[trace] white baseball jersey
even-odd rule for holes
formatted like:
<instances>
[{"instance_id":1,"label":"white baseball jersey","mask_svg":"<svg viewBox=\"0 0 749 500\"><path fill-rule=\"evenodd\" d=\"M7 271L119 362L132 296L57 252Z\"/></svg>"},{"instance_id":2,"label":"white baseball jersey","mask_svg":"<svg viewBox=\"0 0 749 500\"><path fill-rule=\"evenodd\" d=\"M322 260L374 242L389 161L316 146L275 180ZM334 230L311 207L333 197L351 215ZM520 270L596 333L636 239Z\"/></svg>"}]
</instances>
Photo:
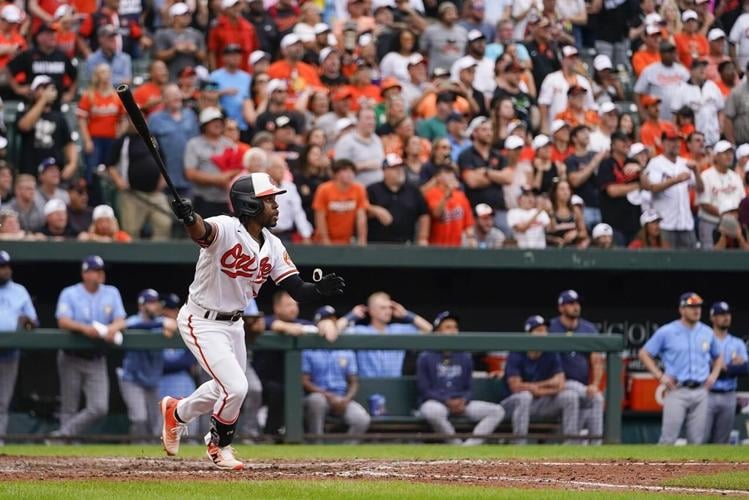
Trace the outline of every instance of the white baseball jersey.
<instances>
[{"instance_id":1,"label":"white baseball jersey","mask_svg":"<svg viewBox=\"0 0 749 500\"><path fill-rule=\"evenodd\" d=\"M223 215L205 219L214 225L216 232L213 242L207 248L201 248L194 279L189 288L190 299L199 306L213 311L228 312L244 310L247 305L257 294L269 276L276 284L298 272L281 241L266 228L261 229L265 241L260 247L237 218Z\"/></svg>"}]
</instances>

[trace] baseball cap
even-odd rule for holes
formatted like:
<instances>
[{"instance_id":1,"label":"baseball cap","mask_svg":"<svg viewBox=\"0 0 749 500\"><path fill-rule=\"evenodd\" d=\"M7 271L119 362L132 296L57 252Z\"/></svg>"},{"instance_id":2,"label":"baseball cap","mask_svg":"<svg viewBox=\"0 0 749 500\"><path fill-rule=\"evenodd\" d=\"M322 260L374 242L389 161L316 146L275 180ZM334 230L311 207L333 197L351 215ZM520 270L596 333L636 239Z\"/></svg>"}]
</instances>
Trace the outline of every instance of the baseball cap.
<instances>
[{"instance_id":1,"label":"baseball cap","mask_svg":"<svg viewBox=\"0 0 749 500\"><path fill-rule=\"evenodd\" d=\"M520 127L526 130L526 123L521 120L516 119L514 120L513 120L507 125L506 130L508 135L513 133L516 129Z\"/></svg>"},{"instance_id":2,"label":"baseball cap","mask_svg":"<svg viewBox=\"0 0 749 500\"><path fill-rule=\"evenodd\" d=\"M383 169L398 167L402 167L404 164L403 159L398 155L394 153L388 153L383 161L382 165Z\"/></svg>"},{"instance_id":3,"label":"baseball cap","mask_svg":"<svg viewBox=\"0 0 749 500\"><path fill-rule=\"evenodd\" d=\"M276 130L277 130L288 127L293 127L293 125L290 118L286 115L280 115L275 118L274 122Z\"/></svg>"},{"instance_id":4,"label":"baseball cap","mask_svg":"<svg viewBox=\"0 0 749 500\"><path fill-rule=\"evenodd\" d=\"M240 183L244 184L249 176L252 185L252 190L256 198L265 197L286 193L286 190L278 187L272 182L270 176L264 172L255 172L248 175L245 175L238 178L233 182L230 188L230 194L234 188L234 184Z\"/></svg>"},{"instance_id":5,"label":"baseball cap","mask_svg":"<svg viewBox=\"0 0 749 500\"><path fill-rule=\"evenodd\" d=\"M11 258L8 252L3 250L0 250L0 266L5 266L10 264Z\"/></svg>"},{"instance_id":6,"label":"baseball cap","mask_svg":"<svg viewBox=\"0 0 749 500\"><path fill-rule=\"evenodd\" d=\"M659 25L655 24L648 24L645 29L646 34L649 35L660 34L661 32L661 28Z\"/></svg>"},{"instance_id":7,"label":"baseball cap","mask_svg":"<svg viewBox=\"0 0 749 500\"><path fill-rule=\"evenodd\" d=\"M280 45L282 49L284 49L290 46L301 42L301 40L297 35L293 33L289 33L282 38Z\"/></svg>"},{"instance_id":8,"label":"baseball cap","mask_svg":"<svg viewBox=\"0 0 749 500\"><path fill-rule=\"evenodd\" d=\"M578 293L574 290L570 289L568 290L562 291L558 297L558 305L561 305L580 302L580 298Z\"/></svg>"},{"instance_id":9,"label":"baseball cap","mask_svg":"<svg viewBox=\"0 0 749 500\"><path fill-rule=\"evenodd\" d=\"M647 209L641 214L640 219L640 223L643 228L646 224L660 220L661 220L661 216L653 209Z\"/></svg>"},{"instance_id":10,"label":"baseball cap","mask_svg":"<svg viewBox=\"0 0 749 500\"><path fill-rule=\"evenodd\" d=\"M461 71L474 67L478 65L476 59L471 56L463 56L455 61L451 67L451 75L453 79L457 79Z\"/></svg>"},{"instance_id":11,"label":"baseball cap","mask_svg":"<svg viewBox=\"0 0 749 500\"><path fill-rule=\"evenodd\" d=\"M325 47L320 51L318 60L321 65L330 55L335 53L335 49L332 47Z\"/></svg>"},{"instance_id":12,"label":"baseball cap","mask_svg":"<svg viewBox=\"0 0 749 500\"><path fill-rule=\"evenodd\" d=\"M644 24L648 25L665 24L665 22L662 16L656 12L652 12L654 13L649 14L645 17Z\"/></svg>"},{"instance_id":13,"label":"baseball cap","mask_svg":"<svg viewBox=\"0 0 749 500\"><path fill-rule=\"evenodd\" d=\"M539 149L550 144L551 141L550 141L549 137L543 134L540 134L535 137L534 138L532 142L532 147L534 151Z\"/></svg>"},{"instance_id":14,"label":"baseball cap","mask_svg":"<svg viewBox=\"0 0 749 500\"><path fill-rule=\"evenodd\" d=\"M613 236L613 228L609 224L605 223L598 223L593 229L591 234L593 239L605 236Z\"/></svg>"},{"instance_id":15,"label":"baseball cap","mask_svg":"<svg viewBox=\"0 0 749 500\"><path fill-rule=\"evenodd\" d=\"M732 150L734 149L732 144L728 141L724 140L720 140L715 144L713 148L713 152L717 154L723 153L727 151Z\"/></svg>"},{"instance_id":16,"label":"baseball cap","mask_svg":"<svg viewBox=\"0 0 749 500\"><path fill-rule=\"evenodd\" d=\"M16 24L21 22L23 18L23 15L20 9L16 6L12 4L9 4L4 6L0 12L0 17L7 22Z\"/></svg>"},{"instance_id":17,"label":"baseball cap","mask_svg":"<svg viewBox=\"0 0 749 500\"><path fill-rule=\"evenodd\" d=\"M333 318L337 317L336 311L334 307L330 305L325 305L318 308L315 312L313 320L314 320L315 324L324 319Z\"/></svg>"},{"instance_id":18,"label":"baseball cap","mask_svg":"<svg viewBox=\"0 0 749 500\"><path fill-rule=\"evenodd\" d=\"M465 121L465 116L459 113L453 112L448 115L448 116L445 121L446 123L455 122L461 122Z\"/></svg>"},{"instance_id":19,"label":"baseball cap","mask_svg":"<svg viewBox=\"0 0 749 500\"><path fill-rule=\"evenodd\" d=\"M697 293L693 292L685 292L680 296L679 303L679 307L697 307L702 306L703 300Z\"/></svg>"},{"instance_id":20,"label":"baseball cap","mask_svg":"<svg viewBox=\"0 0 749 500\"><path fill-rule=\"evenodd\" d=\"M725 33L722 29L718 28L712 28L708 33L708 41L713 41L721 39L726 38L726 34Z\"/></svg>"},{"instance_id":21,"label":"baseball cap","mask_svg":"<svg viewBox=\"0 0 749 500\"><path fill-rule=\"evenodd\" d=\"M314 31L315 35L319 35L328 32L332 31L331 30L328 24L320 22L320 23L315 24L314 29Z\"/></svg>"},{"instance_id":22,"label":"baseball cap","mask_svg":"<svg viewBox=\"0 0 749 500\"><path fill-rule=\"evenodd\" d=\"M600 71L608 69L613 69L613 65L611 59L607 55L603 54L598 54L594 59L593 64L595 71Z\"/></svg>"},{"instance_id":23,"label":"baseball cap","mask_svg":"<svg viewBox=\"0 0 749 500\"><path fill-rule=\"evenodd\" d=\"M661 139L664 140L677 140L680 138L678 132L675 127L671 126L667 126L662 130Z\"/></svg>"},{"instance_id":24,"label":"baseball cap","mask_svg":"<svg viewBox=\"0 0 749 500\"><path fill-rule=\"evenodd\" d=\"M518 149L524 147L525 143L523 139L515 135L510 135L505 139L504 144L505 149L510 150Z\"/></svg>"},{"instance_id":25,"label":"baseball cap","mask_svg":"<svg viewBox=\"0 0 749 500\"><path fill-rule=\"evenodd\" d=\"M204 125L212 121L217 120L223 120L224 117L220 109L216 107L207 107L201 111L199 118L200 125Z\"/></svg>"},{"instance_id":26,"label":"baseball cap","mask_svg":"<svg viewBox=\"0 0 749 500\"><path fill-rule=\"evenodd\" d=\"M138 295L137 301L140 306L146 303L152 302L156 302L160 300L159 293L154 289L150 288L141 291Z\"/></svg>"},{"instance_id":27,"label":"baseball cap","mask_svg":"<svg viewBox=\"0 0 749 500\"><path fill-rule=\"evenodd\" d=\"M648 107L652 105L657 104L661 102L661 98L651 95L647 94L642 96L641 95L640 102L643 107Z\"/></svg>"},{"instance_id":28,"label":"baseball cap","mask_svg":"<svg viewBox=\"0 0 749 500\"><path fill-rule=\"evenodd\" d=\"M726 314L730 314L731 310L729 304L724 301L720 301L713 304L710 309L710 315L712 316Z\"/></svg>"},{"instance_id":29,"label":"baseball cap","mask_svg":"<svg viewBox=\"0 0 749 500\"><path fill-rule=\"evenodd\" d=\"M682 22L686 22L690 20L698 20L698 15L694 10L688 9L690 10L685 10L682 14L681 19L682 17Z\"/></svg>"},{"instance_id":30,"label":"baseball cap","mask_svg":"<svg viewBox=\"0 0 749 500\"><path fill-rule=\"evenodd\" d=\"M177 294L173 293L169 293L161 296L161 299L165 308L172 309L176 309L180 306L181 302L180 298Z\"/></svg>"},{"instance_id":31,"label":"baseball cap","mask_svg":"<svg viewBox=\"0 0 749 500\"><path fill-rule=\"evenodd\" d=\"M702 66L706 66L708 65L708 61L706 59L702 58L696 58L692 60L691 69L693 69Z\"/></svg>"},{"instance_id":32,"label":"baseball cap","mask_svg":"<svg viewBox=\"0 0 749 500\"><path fill-rule=\"evenodd\" d=\"M219 89L219 85L216 81L210 80L203 80L200 84L200 90L203 91L218 91Z\"/></svg>"},{"instance_id":33,"label":"baseball cap","mask_svg":"<svg viewBox=\"0 0 749 500\"><path fill-rule=\"evenodd\" d=\"M473 29L468 32L467 38L469 43L471 43L478 40L485 39L485 37L482 32L476 29Z\"/></svg>"},{"instance_id":34,"label":"baseball cap","mask_svg":"<svg viewBox=\"0 0 749 500\"><path fill-rule=\"evenodd\" d=\"M585 202L582 197L576 194L572 194L570 201L571 206L584 206Z\"/></svg>"},{"instance_id":35,"label":"baseball cap","mask_svg":"<svg viewBox=\"0 0 749 500\"><path fill-rule=\"evenodd\" d=\"M449 76L450 72L446 69L442 67L436 67L432 70L431 77L434 78L438 78L442 77Z\"/></svg>"},{"instance_id":36,"label":"baseball cap","mask_svg":"<svg viewBox=\"0 0 749 500\"><path fill-rule=\"evenodd\" d=\"M736 155L737 159L749 156L749 144L745 143L739 146L736 150Z\"/></svg>"},{"instance_id":37,"label":"baseball cap","mask_svg":"<svg viewBox=\"0 0 749 500\"><path fill-rule=\"evenodd\" d=\"M30 88L32 92L37 90L40 87L53 83L53 80L49 76L45 75L38 75L33 78Z\"/></svg>"},{"instance_id":38,"label":"baseball cap","mask_svg":"<svg viewBox=\"0 0 749 500\"><path fill-rule=\"evenodd\" d=\"M240 0L222 0L221 5L222 9L227 9L233 7Z\"/></svg>"},{"instance_id":39,"label":"baseball cap","mask_svg":"<svg viewBox=\"0 0 749 500\"><path fill-rule=\"evenodd\" d=\"M599 114L605 114L617 110L617 106L612 102L611 101L607 101L607 102L602 103L599 108Z\"/></svg>"},{"instance_id":40,"label":"baseball cap","mask_svg":"<svg viewBox=\"0 0 749 500\"><path fill-rule=\"evenodd\" d=\"M272 79L268 82L267 89L268 95L271 95L273 92L281 90L283 91L287 91L288 85L286 81L281 79Z\"/></svg>"},{"instance_id":41,"label":"baseball cap","mask_svg":"<svg viewBox=\"0 0 749 500\"><path fill-rule=\"evenodd\" d=\"M544 317L540 315L533 315L526 319L524 326L524 330L527 332L531 332L538 327L544 325L548 325Z\"/></svg>"},{"instance_id":42,"label":"baseball cap","mask_svg":"<svg viewBox=\"0 0 749 500\"><path fill-rule=\"evenodd\" d=\"M169 12L170 16L174 17L184 15L189 13L189 8L187 4L182 2L179 2L174 4L169 8Z\"/></svg>"},{"instance_id":43,"label":"baseball cap","mask_svg":"<svg viewBox=\"0 0 749 500\"><path fill-rule=\"evenodd\" d=\"M475 130L479 127L485 123L489 121L489 118L482 116L477 116L471 121L466 130L466 136L470 138Z\"/></svg>"},{"instance_id":44,"label":"baseball cap","mask_svg":"<svg viewBox=\"0 0 749 500\"><path fill-rule=\"evenodd\" d=\"M340 118L336 121L335 126L336 135L341 133L348 128L356 124L351 118L345 117L344 118Z\"/></svg>"},{"instance_id":45,"label":"baseball cap","mask_svg":"<svg viewBox=\"0 0 749 500\"><path fill-rule=\"evenodd\" d=\"M111 206L102 204L95 207L93 211L92 218L95 221L103 218L107 218L114 219L115 217L114 211Z\"/></svg>"},{"instance_id":46,"label":"baseball cap","mask_svg":"<svg viewBox=\"0 0 749 500\"><path fill-rule=\"evenodd\" d=\"M388 90L396 88L398 89L402 89L401 83L394 77L386 77L381 84L380 95L384 94Z\"/></svg>"},{"instance_id":47,"label":"baseball cap","mask_svg":"<svg viewBox=\"0 0 749 500\"><path fill-rule=\"evenodd\" d=\"M480 203L476 205L475 210L476 216L480 217L487 216L491 216L494 212L491 206L485 203Z\"/></svg>"},{"instance_id":48,"label":"baseball cap","mask_svg":"<svg viewBox=\"0 0 749 500\"><path fill-rule=\"evenodd\" d=\"M57 166L57 160L53 157L48 157L41 161L37 168L38 174L41 174L49 168L55 166Z\"/></svg>"},{"instance_id":49,"label":"baseball cap","mask_svg":"<svg viewBox=\"0 0 749 500\"><path fill-rule=\"evenodd\" d=\"M97 255L91 255L84 258L81 265L81 268L83 272L91 270L103 270L105 266L103 259Z\"/></svg>"},{"instance_id":50,"label":"baseball cap","mask_svg":"<svg viewBox=\"0 0 749 500\"><path fill-rule=\"evenodd\" d=\"M118 34L118 30L114 25L110 24L105 24L98 28L97 32L97 36L101 37L105 37L114 36Z\"/></svg>"},{"instance_id":51,"label":"baseball cap","mask_svg":"<svg viewBox=\"0 0 749 500\"><path fill-rule=\"evenodd\" d=\"M369 33L368 32L360 35L357 42L360 48L361 47L365 47L367 46L374 41L374 37Z\"/></svg>"},{"instance_id":52,"label":"baseball cap","mask_svg":"<svg viewBox=\"0 0 749 500\"><path fill-rule=\"evenodd\" d=\"M272 57L268 53L261 50L255 50L250 54L248 58L248 62L253 66L263 59L267 59L270 61Z\"/></svg>"},{"instance_id":53,"label":"baseball cap","mask_svg":"<svg viewBox=\"0 0 749 500\"><path fill-rule=\"evenodd\" d=\"M575 84L575 85L570 86L567 91L567 95L574 95L583 94L587 93L587 89L579 85Z\"/></svg>"},{"instance_id":54,"label":"baseball cap","mask_svg":"<svg viewBox=\"0 0 749 500\"><path fill-rule=\"evenodd\" d=\"M662 41L659 46L659 51L661 52L665 52L674 51L675 49L675 45L667 41Z\"/></svg>"},{"instance_id":55,"label":"baseball cap","mask_svg":"<svg viewBox=\"0 0 749 500\"><path fill-rule=\"evenodd\" d=\"M555 119L552 123L550 128L551 134L554 134L560 130L565 127L569 127L569 125L563 120L559 119Z\"/></svg>"},{"instance_id":56,"label":"baseball cap","mask_svg":"<svg viewBox=\"0 0 749 500\"><path fill-rule=\"evenodd\" d=\"M426 61L422 54L418 53L413 53L408 59L407 67L409 67L424 63L426 63Z\"/></svg>"},{"instance_id":57,"label":"baseball cap","mask_svg":"<svg viewBox=\"0 0 749 500\"><path fill-rule=\"evenodd\" d=\"M231 43L226 45L223 50L223 54L239 54L243 51L240 45Z\"/></svg>"},{"instance_id":58,"label":"baseball cap","mask_svg":"<svg viewBox=\"0 0 749 500\"><path fill-rule=\"evenodd\" d=\"M460 319L458 316L449 311L443 311L436 315L433 321L433 326L436 330L442 323L448 319L452 319L459 323Z\"/></svg>"},{"instance_id":59,"label":"baseball cap","mask_svg":"<svg viewBox=\"0 0 749 500\"><path fill-rule=\"evenodd\" d=\"M46 202L44 206L43 211L45 217L53 213L60 211L67 211L67 206L65 202L58 198L53 198Z\"/></svg>"},{"instance_id":60,"label":"baseball cap","mask_svg":"<svg viewBox=\"0 0 749 500\"><path fill-rule=\"evenodd\" d=\"M457 10L455 4L449 1L447 1L441 3L438 8L438 14L442 14L446 10L451 7Z\"/></svg>"},{"instance_id":61,"label":"baseball cap","mask_svg":"<svg viewBox=\"0 0 749 500\"><path fill-rule=\"evenodd\" d=\"M567 45L562 48L562 53L564 58L573 57L580 55L576 47L572 45Z\"/></svg>"},{"instance_id":62,"label":"baseball cap","mask_svg":"<svg viewBox=\"0 0 749 500\"><path fill-rule=\"evenodd\" d=\"M628 156L628 157L632 158L638 155L643 152L648 150L648 149L644 144L637 142L638 143L634 143L629 147Z\"/></svg>"},{"instance_id":63,"label":"baseball cap","mask_svg":"<svg viewBox=\"0 0 749 500\"><path fill-rule=\"evenodd\" d=\"M333 101L342 101L353 97L352 90L349 86L343 86L336 89L333 93L331 97Z\"/></svg>"}]
</instances>

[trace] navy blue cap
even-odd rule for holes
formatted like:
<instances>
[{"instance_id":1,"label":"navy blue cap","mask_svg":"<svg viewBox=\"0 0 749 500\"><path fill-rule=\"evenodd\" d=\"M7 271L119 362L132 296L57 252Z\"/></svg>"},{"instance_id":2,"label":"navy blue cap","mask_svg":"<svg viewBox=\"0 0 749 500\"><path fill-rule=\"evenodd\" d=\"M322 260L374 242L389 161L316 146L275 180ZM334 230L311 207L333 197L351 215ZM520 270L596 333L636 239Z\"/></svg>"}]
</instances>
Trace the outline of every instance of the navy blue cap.
<instances>
[{"instance_id":1,"label":"navy blue cap","mask_svg":"<svg viewBox=\"0 0 749 500\"><path fill-rule=\"evenodd\" d=\"M84 258L82 262L82 271L97 270L103 270L105 265L103 260L100 256L96 255L91 255Z\"/></svg>"},{"instance_id":2,"label":"navy blue cap","mask_svg":"<svg viewBox=\"0 0 749 500\"><path fill-rule=\"evenodd\" d=\"M545 318L540 315L533 315L528 318L525 322L524 327L525 332L532 332L536 328L543 325L547 325Z\"/></svg>"},{"instance_id":3,"label":"navy blue cap","mask_svg":"<svg viewBox=\"0 0 749 500\"><path fill-rule=\"evenodd\" d=\"M11 257L10 256L8 252L3 250L0 250L0 266L4 266L10 264Z\"/></svg>"},{"instance_id":4,"label":"navy blue cap","mask_svg":"<svg viewBox=\"0 0 749 500\"><path fill-rule=\"evenodd\" d=\"M681 295L679 301L679 307L691 307L702 306L703 300L697 293L693 292L686 292Z\"/></svg>"},{"instance_id":5,"label":"navy blue cap","mask_svg":"<svg viewBox=\"0 0 749 500\"><path fill-rule=\"evenodd\" d=\"M462 121L466 121L466 120L465 116L459 113L454 112L449 114L446 120L446 124L454 121L458 121L458 122Z\"/></svg>"},{"instance_id":6,"label":"navy blue cap","mask_svg":"<svg viewBox=\"0 0 749 500\"><path fill-rule=\"evenodd\" d=\"M329 305L325 305L317 309L314 316L314 322L316 323L324 319L332 318L337 317L336 311L333 307Z\"/></svg>"},{"instance_id":7,"label":"navy blue cap","mask_svg":"<svg viewBox=\"0 0 749 500\"><path fill-rule=\"evenodd\" d=\"M57 166L57 160L53 157L48 157L41 161L39 165L38 166L38 172L39 174L43 173L46 169L51 167L53 166Z\"/></svg>"},{"instance_id":8,"label":"navy blue cap","mask_svg":"<svg viewBox=\"0 0 749 500\"><path fill-rule=\"evenodd\" d=\"M558 298L558 305L562 305L566 304L575 303L580 301L579 294L574 290L566 290L561 292Z\"/></svg>"},{"instance_id":9,"label":"navy blue cap","mask_svg":"<svg viewBox=\"0 0 749 500\"><path fill-rule=\"evenodd\" d=\"M438 314L433 321L433 326L436 330L444 321L448 319L452 319L457 322L460 323L460 317L448 311L443 311Z\"/></svg>"},{"instance_id":10,"label":"navy blue cap","mask_svg":"<svg viewBox=\"0 0 749 500\"><path fill-rule=\"evenodd\" d=\"M138 295L138 305L142 305L149 302L154 302L159 301L160 298L158 292L154 289L150 288L141 291Z\"/></svg>"},{"instance_id":11,"label":"navy blue cap","mask_svg":"<svg viewBox=\"0 0 749 500\"><path fill-rule=\"evenodd\" d=\"M730 314L731 310L729 304L724 301L720 301L715 303L711 306L710 312L711 316L718 315L726 314Z\"/></svg>"},{"instance_id":12,"label":"navy blue cap","mask_svg":"<svg viewBox=\"0 0 749 500\"><path fill-rule=\"evenodd\" d=\"M169 293L161 296L161 299L165 308L172 309L176 309L180 307L181 303L181 299L177 294L173 293Z\"/></svg>"}]
</instances>

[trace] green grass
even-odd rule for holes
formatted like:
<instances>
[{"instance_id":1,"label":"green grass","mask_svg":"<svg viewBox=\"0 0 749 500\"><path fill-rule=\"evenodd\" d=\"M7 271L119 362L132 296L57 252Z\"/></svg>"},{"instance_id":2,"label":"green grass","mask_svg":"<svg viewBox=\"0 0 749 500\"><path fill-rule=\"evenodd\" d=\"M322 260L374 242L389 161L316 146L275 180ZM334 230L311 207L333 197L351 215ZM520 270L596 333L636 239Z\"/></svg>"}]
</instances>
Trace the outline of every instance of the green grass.
<instances>
[{"instance_id":1,"label":"green grass","mask_svg":"<svg viewBox=\"0 0 749 500\"><path fill-rule=\"evenodd\" d=\"M724 472L715 474L703 475L691 475L679 478L674 478L666 481L662 484L669 486L676 486L741 490L745 490L749 491L749 472L741 471L736 471L732 472Z\"/></svg>"},{"instance_id":2,"label":"green grass","mask_svg":"<svg viewBox=\"0 0 749 500\"><path fill-rule=\"evenodd\" d=\"M605 494L599 491L583 492L556 490L542 490L502 489L478 486L416 483L389 481L353 481L331 480L309 481L282 480L272 481L251 481L221 482L207 481L173 482L133 482L55 481L33 482L28 481L8 482L0 484L0 498L51 500L85 499L148 498L187 500L254 498L271 499L312 499L316 500L361 499L389 500L394 498L403 499L552 499L599 499ZM641 498L683 498L683 496L645 493L619 492L605 492L606 500Z\"/></svg>"},{"instance_id":3,"label":"green grass","mask_svg":"<svg viewBox=\"0 0 749 500\"><path fill-rule=\"evenodd\" d=\"M596 447L551 445L501 446L489 445L473 447L434 445L370 444L353 446L335 445L282 445L236 446L239 456L250 460L365 459L401 459L408 460L472 459L521 460L630 460L653 461L686 461L690 460L734 462L749 462L749 447L712 445L700 446L670 447L653 445L611 445ZM160 445L79 445L73 446L7 445L0 448L0 454L35 456L86 456L159 457L164 455ZM181 447L179 457L204 458L205 448L197 445L186 445Z\"/></svg>"}]
</instances>

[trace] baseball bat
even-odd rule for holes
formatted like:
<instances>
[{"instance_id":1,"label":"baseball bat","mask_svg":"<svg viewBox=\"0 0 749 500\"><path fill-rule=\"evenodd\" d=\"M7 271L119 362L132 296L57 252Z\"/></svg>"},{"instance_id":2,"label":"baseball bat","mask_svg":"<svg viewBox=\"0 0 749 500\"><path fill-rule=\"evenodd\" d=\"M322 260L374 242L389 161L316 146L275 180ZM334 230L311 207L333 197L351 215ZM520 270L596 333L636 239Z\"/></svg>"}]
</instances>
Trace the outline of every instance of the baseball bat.
<instances>
[{"instance_id":1,"label":"baseball bat","mask_svg":"<svg viewBox=\"0 0 749 500\"><path fill-rule=\"evenodd\" d=\"M167 171L166 166L159 150L158 144L156 140L151 134L142 111L135 101L132 92L127 84L121 84L116 88L116 92L137 132L146 145L154 160L157 164L164 179L175 200L181 198L171 179Z\"/></svg>"}]
</instances>

